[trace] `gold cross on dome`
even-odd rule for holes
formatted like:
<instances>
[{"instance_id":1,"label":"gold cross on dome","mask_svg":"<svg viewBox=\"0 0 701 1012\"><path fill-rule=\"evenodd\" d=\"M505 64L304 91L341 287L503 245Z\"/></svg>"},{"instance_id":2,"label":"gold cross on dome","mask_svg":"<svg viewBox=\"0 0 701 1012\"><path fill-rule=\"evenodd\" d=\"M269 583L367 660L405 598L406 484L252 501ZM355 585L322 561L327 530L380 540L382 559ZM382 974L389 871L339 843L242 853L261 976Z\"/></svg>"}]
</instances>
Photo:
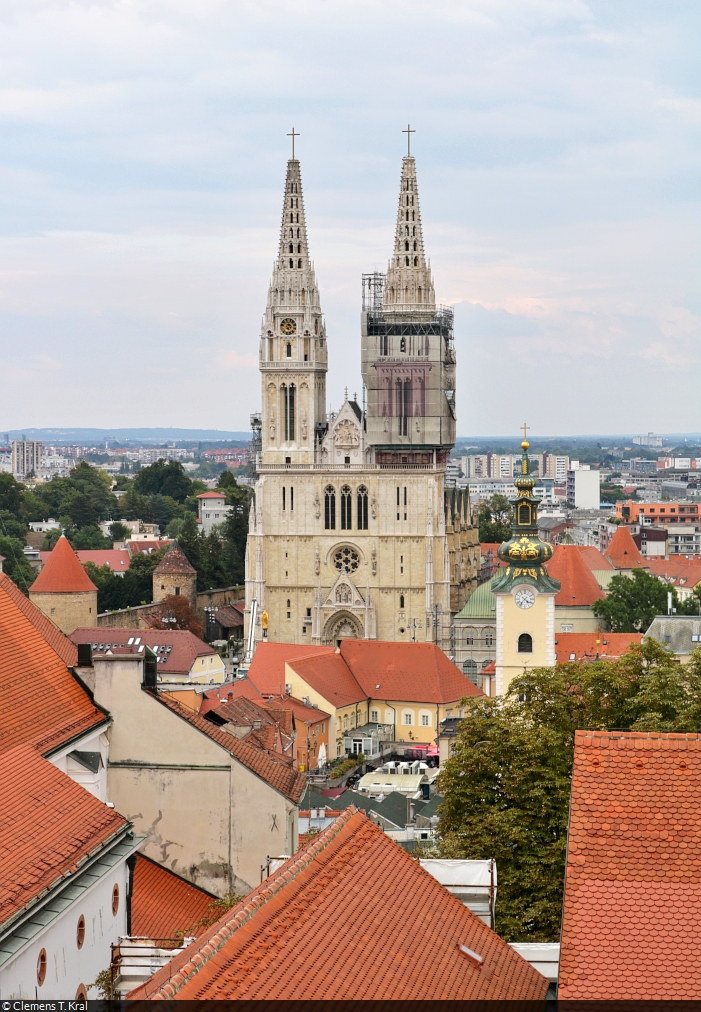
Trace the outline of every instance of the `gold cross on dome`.
<instances>
[{"instance_id":1,"label":"gold cross on dome","mask_svg":"<svg viewBox=\"0 0 701 1012\"><path fill-rule=\"evenodd\" d=\"M525 442L527 439L527 430L531 427L524 422L523 427L522 425L523 430L524 440Z\"/></svg>"},{"instance_id":2,"label":"gold cross on dome","mask_svg":"<svg viewBox=\"0 0 701 1012\"><path fill-rule=\"evenodd\" d=\"M407 137L408 149L407 153L410 157L410 143L411 133L417 132L411 128L409 123L407 129L401 132L407 133Z\"/></svg>"},{"instance_id":3,"label":"gold cross on dome","mask_svg":"<svg viewBox=\"0 0 701 1012\"><path fill-rule=\"evenodd\" d=\"M295 132L294 126L291 132L286 135L292 137L292 160L296 159L295 158L295 138L301 135Z\"/></svg>"}]
</instances>

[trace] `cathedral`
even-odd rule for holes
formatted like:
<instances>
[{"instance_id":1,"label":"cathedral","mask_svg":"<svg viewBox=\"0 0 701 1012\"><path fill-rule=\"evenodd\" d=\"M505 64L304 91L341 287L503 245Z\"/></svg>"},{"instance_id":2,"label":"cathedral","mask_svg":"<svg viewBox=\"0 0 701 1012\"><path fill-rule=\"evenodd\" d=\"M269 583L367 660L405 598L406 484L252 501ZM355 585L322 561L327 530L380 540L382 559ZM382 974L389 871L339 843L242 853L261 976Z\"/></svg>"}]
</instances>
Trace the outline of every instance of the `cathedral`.
<instances>
[{"instance_id":1,"label":"cathedral","mask_svg":"<svg viewBox=\"0 0 701 1012\"><path fill-rule=\"evenodd\" d=\"M425 254L415 160L410 154L403 158L394 246L387 272L365 275L362 280L361 363L363 399L346 397L338 412L326 412L326 375L333 334L327 335L318 286L310 256L299 159L288 161L278 253L269 290L260 341L261 408L260 441L246 555L246 635L252 648L263 636L274 642L315 645L334 644L347 637L399 641L433 641L450 654L451 618L463 606L477 581L479 547L466 490L445 490L445 467L456 436L455 357L452 309L436 305L431 269Z\"/></svg>"}]
</instances>

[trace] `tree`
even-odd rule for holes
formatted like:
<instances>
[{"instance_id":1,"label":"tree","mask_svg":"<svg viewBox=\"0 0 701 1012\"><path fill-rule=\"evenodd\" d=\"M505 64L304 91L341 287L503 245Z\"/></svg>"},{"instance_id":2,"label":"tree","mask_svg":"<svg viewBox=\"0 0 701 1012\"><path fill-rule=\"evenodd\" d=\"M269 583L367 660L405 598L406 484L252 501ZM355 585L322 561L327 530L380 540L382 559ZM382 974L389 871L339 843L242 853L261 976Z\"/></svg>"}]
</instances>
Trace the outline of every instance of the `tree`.
<instances>
[{"instance_id":1,"label":"tree","mask_svg":"<svg viewBox=\"0 0 701 1012\"><path fill-rule=\"evenodd\" d=\"M202 636L202 629L195 612L187 598L181 595L169 595L163 601L159 611L148 619L151 628L165 630L188 630L198 637Z\"/></svg>"},{"instance_id":2,"label":"tree","mask_svg":"<svg viewBox=\"0 0 701 1012\"><path fill-rule=\"evenodd\" d=\"M166 537L173 539L178 539L184 522L184 518L176 517L169 522L166 528Z\"/></svg>"},{"instance_id":3,"label":"tree","mask_svg":"<svg viewBox=\"0 0 701 1012\"><path fill-rule=\"evenodd\" d=\"M495 494L483 503L478 513L479 529L479 539L481 543L501 543L508 540L511 536L511 522L512 516L511 507L507 498L500 494Z\"/></svg>"},{"instance_id":4,"label":"tree","mask_svg":"<svg viewBox=\"0 0 701 1012\"><path fill-rule=\"evenodd\" d=\"M605 622L608 630L615 632L646 632L656 615L667 613L669 587L664 584L655 576L643 570L634 570L631 577L618 575L612 578L606 598L595 602L592 607L594 615ZM675 588L671 588L673 608L678 606L678 599Z\"/></svg>"},{"instance_id":5,"label":"tree","mask_svg":"<svg viewBox=\"0 0 701 1012\"><path fill-rule=\"evenodd\" d=\"M94 525L86 525L75 531L72 535L70 539L72 547L76 550L85 550L108 549L112 549L112 542L104 536L98 527Z\"/></svg>"},{"instance_id":6,"label":"tree","mask_svg":"<svg viewBox=\"0 0 701 1012\"><path fill-rule=\"evenodd\" d=\"M54 528L45 532L45 536L42 545L42 551L52 551L58 541L62 535L62 530L59 528Z\"/></svg>"},{"instance_id":7,"label":"tree","mask_svg":"<svg viewBox=\"0 0 701 1012\"><path fill-rule=\"evenodd\" d=\"M0 556L5 557L2 566L3 572L8 575L19 588L26 594L37 576L23 552L24 540L13 536L6 537L3 533L0 525Z\"/></svg>"},{"instance_id":8,"label":"tree","mask_svg":"<svg viewBox=\"0 0 701 1012\"><path fill-rule=\"evenodd\" d=\"M202 555L203 554L202 539L198 530L197 522L193 514L188 514L183 523L178 540L179 545L190 563L198 572L198 590L207 589Z\"/></svg>"},{"instance_id":9,"label":"tree","mask_svg":"<svg viewBox=\"0 0 701 1012\"><path fill-rule=\"evenodd\" d=\"M23 544L28 529L28 525L23 518L19 517L14 513L9 510L0 509L0 534L9 537L18 538Z\"/></svg>"},{"instance_id":10,"label":"tree","mask_svg":"<svg viewBox=\"0 0 701 1012\"><path fill-rule=\"evenodd\" d=\"M505 699L468 698L461 703L466 711L451 758L443 765L438 786L445 799L440 809L438 849L441 856L480 859L496 858L499 880L496 916L498 933L510 941L554 941L559 935L574 737L576 728L625 729L648 731L691 731L701 728L701 651L696 651L687 665L679 665L668 648L647 639L616 661L582 662L529 671L512 682Z\"/></svg>"},{"instance_id":11,"label":"tree","mask_svg":"<svg viewBox=\"0 0 701 1012\"><path fill-rule=\"evenodd\" d=\"M12 474L4 471L0 473L0 510L9 512L19 519L23 513L23 486L15 480Z\"/></svg>"},{"instance_id":12,"label":"tree","mask_svg":"<svg viewBox=\"0 0 701 1012\"><path fill-rule=\"evenodd\" d=\"M133 484L134 490L141 495L160 495L169 497L182 504L186 499L192 495L192 482L185 472L182 464L178 461L166 461L162 459L149 466L140 470L134 479Z\"/></svg>"},{"instance_id":13,"label":"tree","mask_svg":"<svg viewBox=\"0 0 701 1012\"><path fill-rule=\"evenodd\" d=\"M231 488L237 488L236 478L228 468L220 473L217 485L218 488L226 491Z\"/></svg>"},{"instance_id":14,"label":"tree","mask_svg":"<svg viewBox=\"0 0 701 1012\"><path fill-rule=\"evenodd\" d=\"M109 529L112 542L129 540L131 534L131 530L119 521L116 521L111 524Z\"/></svg>"}]
</instances>

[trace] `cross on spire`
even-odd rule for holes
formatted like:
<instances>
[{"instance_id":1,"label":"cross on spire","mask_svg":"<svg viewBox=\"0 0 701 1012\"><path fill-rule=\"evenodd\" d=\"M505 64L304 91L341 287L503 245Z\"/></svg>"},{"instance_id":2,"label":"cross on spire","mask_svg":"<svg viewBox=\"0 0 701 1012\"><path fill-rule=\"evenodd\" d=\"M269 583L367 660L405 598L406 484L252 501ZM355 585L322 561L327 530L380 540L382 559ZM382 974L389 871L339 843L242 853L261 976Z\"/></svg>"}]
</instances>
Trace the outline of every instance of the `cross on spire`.
<instances>
[{"instance_id":1,"label":"cross on spire","mask_svg":"<svg viewBox=\"0 0 701 1012\"><path fill-rule=\"evenodd\" d=\"M301 135L298 133L296 133L294 127L293 126L291 133L286 134L292 138L292 159L295 160L295 137L299 137Z\"/></svg>"},{"instance_id":2,"label":"cross on spire","mask_svg":"<svg viewBox=\"0 0 701 1012\"><path fill-rule=\"evenodd\" d=\"M527 430L531 427L524 422L522 428L523 428L524 440L525 442L527 439Z\"/></svg>"},{"instance_id":3,"label":"cross on spire","mask_svg":"<svg viewBox=\"0 0 701 1012\"><path fill-rule=\"evenodd\" d=\"M411 153L410 150L410 143L411 133L417 132L411 128L409 123L407 129L402 131L403 133L407 133L407 140L408 148L407 153L409 157Z\"/></svg>"}]
</instances>

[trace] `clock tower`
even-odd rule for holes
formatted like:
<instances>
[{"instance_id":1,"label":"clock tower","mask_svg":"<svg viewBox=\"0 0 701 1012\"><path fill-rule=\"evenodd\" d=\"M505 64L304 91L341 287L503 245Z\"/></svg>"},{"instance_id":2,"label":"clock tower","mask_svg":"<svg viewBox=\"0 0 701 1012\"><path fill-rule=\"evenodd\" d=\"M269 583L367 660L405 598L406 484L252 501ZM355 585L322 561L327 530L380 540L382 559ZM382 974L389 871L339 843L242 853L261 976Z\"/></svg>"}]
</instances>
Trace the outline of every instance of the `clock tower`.
<instances>
[{"instance_id":1,"label":"clock tower","mask_svg":"<svg viewBox=\"0 0 701 1012\"><path fill-rule=\"evenodd\" d=\"M525 438L522 443L523 454L520 474L515 481L517 496L511 501L513 510L512 537L498 548L498 556L507 567L499 569L492 585L496 598L496 694L505 694L512 679L528 668L553 666L555 661L554 600L561 584L549 576L544 564L552 557L553 547L539 538L537 511L540 500L533 496L535 481L530 472L528 453L529 444Z\"/></svg>"}]
</instances>

